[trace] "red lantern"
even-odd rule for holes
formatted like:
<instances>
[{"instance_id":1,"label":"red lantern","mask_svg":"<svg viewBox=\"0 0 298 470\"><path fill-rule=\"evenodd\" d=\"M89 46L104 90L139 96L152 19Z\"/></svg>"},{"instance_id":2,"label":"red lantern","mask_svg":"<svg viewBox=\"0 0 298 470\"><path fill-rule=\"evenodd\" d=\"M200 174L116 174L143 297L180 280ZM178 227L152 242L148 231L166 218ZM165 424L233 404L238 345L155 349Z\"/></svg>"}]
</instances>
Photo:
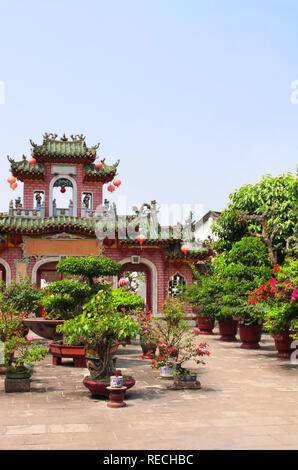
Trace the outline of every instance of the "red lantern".
<instances>
[{"instance_id":1,"label":"red lantern","mask_svg":"<svg viewBox=\"0 0 298 470\"><path fill-rule=\"evenodd\" d=\"M65 193L66 190L65 187L61 187L61 188L60 192L63 193Z\"/></svg>"},{"instance_id":2,"label":"red lantern","mask_svg":"<svg viewBox=\"0 0 298 470\"><path fill-rule=\"evenodd\" d=\"M113 193L112 192L116 189L115 188L111 183L107 188L109 192Z\"/></svg>"},{"instance_id":3,"label":"red lantern","mask_svg":"<svg viewBox=\"0 0 298 470\"><path fill-rule=\"evenodd\" d=\"M17 187L18 186L16 182L12 183L11 182L10 187L11 189L15 190Z\"/></svg>"},{"instance_id":4,"label":"red lantern","mask_svg":"<svg viewBox=\"0 0 298 470\"><path fill-rule=\"evenodd\" d=\"M121 184L121 180L117 178L115 180L114 178L113 184L117 187L119 187Z\"/></svg>"},{"instance_id":5,"label":"red lantern","mask_svg":"<svg viewBox=\"0 0 298 470\"><path fill-rule=\"evenodd\" d=\"M137 240L141 245L146 241L146 237L142 234L140 234L139 236L138 234Z\"/></svg>"},{"instance_id":6,"label":"red lantern","mask_svg":"<svg viewBox=\"0 0 298 470\"><path fill-rule=\"evenodd\" d=\"M102 168L103 165L102 162L98 161L95 163L95 167L99 169Z\"/></svg>"},{"instance_id":7,"label":"red lantern","mask_svg":"<svg viewBox=\"0 0 298 470\"><path fill-rule=\"evenodd\" d=\"M28 162L31 166L32 165L36 164L36 159L32 157L32 158L28 160Z\"/></svg>"},{"instance_id":8,"label":"red lantern","mask_svg":"<svg viewBox=\"0 0 298 470\"><path fill-rule=\"evenodd\" d=\"M7 178L7 182L11 184L16 182L16 178L12 176L10 176Z\"/></svg>"},{"instance_id":9,"label":"red lantern","mask_svg":"<svg viewBox=\"0 0 298 470\"><path fill-rule=\"evenodd\" d=\"M190 250L190 249L187 245L183 245L181 248L181 251L185 254L187 254Z\"/></svg>"}]
</instances>

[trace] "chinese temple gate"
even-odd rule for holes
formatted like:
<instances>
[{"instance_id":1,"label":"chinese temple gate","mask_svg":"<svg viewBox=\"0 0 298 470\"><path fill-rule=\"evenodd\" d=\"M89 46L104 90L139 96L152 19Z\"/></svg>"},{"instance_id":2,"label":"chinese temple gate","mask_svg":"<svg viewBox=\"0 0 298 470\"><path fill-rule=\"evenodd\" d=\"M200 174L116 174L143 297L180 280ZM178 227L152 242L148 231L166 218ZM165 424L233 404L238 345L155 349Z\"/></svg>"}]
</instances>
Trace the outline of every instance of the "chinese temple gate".
<instances>
[{"instance_id":1,"label":"chinese temple gate","mask_svg":"<svg viewBox=\"0 0 298 470\"><path fill-rule=\"evenodd\" d=\"M108 190L112 191L122 182L115 180L119 163L108 165L105 160L97 161L97 151L99 144L88 148L84 136L78 135L57 139L57 134L45 134L41 146L32 142L32 158L28 160L25 156L18 162L9 157L12 175L15 179L24 183L23 202L19 198L10 202L9 213L0 213L0 275L7 285L14 279L30 275L33 283L41 287L43 283L61 279L55 268L60 259L67 256L83 256L104 254L122 264L122 274L129 272L143 273L146 292L146 304L155 314L159 312L163 302L168 295L174 296L179 284L188 284L192 282L192 270L190 264L200 262L210 256L211 252L201 246L186 253L181 252L181 247L185 242L181 235L181 226L169 227L161 227L158 221L156 203L152 201L138 209L134 207L135 215L118 216L116 207L103 197L104 185L109 183ZM70 198L66 207L59 207L55 195L58 191ZM141 234L145 237L140 242L137 237ZM117 279L113 279L113 284L117 285Z\"/></svg>"}]
</instances>

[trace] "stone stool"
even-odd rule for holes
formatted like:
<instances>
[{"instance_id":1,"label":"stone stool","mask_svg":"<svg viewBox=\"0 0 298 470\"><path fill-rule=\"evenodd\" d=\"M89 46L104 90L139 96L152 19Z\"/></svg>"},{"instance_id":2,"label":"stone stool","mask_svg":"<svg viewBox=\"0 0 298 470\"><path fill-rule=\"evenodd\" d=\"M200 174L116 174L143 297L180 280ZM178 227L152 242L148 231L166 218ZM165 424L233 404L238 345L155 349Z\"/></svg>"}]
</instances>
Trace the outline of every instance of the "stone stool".
<instances>
[{"instance_id":1,"label":"stone stool","mask_svg":"<svg viewBox=\"0 0 298 470\"><path fill-rule=\"evenodd\" d=\"M107 404L108 407L115 408L125 407L126 403L123 401L127 387L122 386L124 387L114 388L109 386L105 388L109 391L109 397L110 401Z\"/></svg>"}]
</instances>

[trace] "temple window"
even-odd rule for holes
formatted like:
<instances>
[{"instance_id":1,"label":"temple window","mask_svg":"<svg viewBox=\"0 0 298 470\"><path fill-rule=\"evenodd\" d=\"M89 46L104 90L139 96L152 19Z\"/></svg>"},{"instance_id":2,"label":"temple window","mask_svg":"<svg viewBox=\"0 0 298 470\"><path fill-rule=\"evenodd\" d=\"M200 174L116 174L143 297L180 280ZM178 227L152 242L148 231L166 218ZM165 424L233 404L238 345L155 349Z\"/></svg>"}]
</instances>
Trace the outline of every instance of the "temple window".
<instances>
[{"instance_id":1,"label":"temple window","mask_svg":"<svg viewBox=\"0 0 298 470\"><path fill-rule=\"evenodd\" d=\"M185 278L178 273L177 273L171 277L169 283L169 296L174 298L179 296L181 293L185 285L186 285Z\"/></svg>"}]
</instances>

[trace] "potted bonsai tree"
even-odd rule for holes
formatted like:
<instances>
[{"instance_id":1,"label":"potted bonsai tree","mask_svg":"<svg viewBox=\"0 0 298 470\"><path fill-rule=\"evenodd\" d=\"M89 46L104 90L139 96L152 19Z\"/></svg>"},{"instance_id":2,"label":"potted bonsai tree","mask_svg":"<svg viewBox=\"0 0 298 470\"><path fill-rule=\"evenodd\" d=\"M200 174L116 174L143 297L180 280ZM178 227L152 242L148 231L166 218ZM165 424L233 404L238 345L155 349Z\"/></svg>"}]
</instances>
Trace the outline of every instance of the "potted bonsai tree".
<instances>
[{"instance_id":1,"label":"potted bonsai tree","mask_svg":"<svg viewBox=\"0 0 298 470\"><path fill-rule=\"evenodd\" d=\"M71 278L72 286L69 281L57 281L59 284L53 283L54 287L48 287L42 294L41 305L49 308L50 312L46 312L42 318L32 318L25 320L30 329L40 336L47 339L54 339L56 332L56 326L62 323L67 318L71 318L76 314L78 309L72 308L75 300L81 305L83 301L84 288L80 288L79 284L87 285L90 289L88 292L87 297L97 292L103 283L97 281L99 277L118 274L121 268L120 264L102 255L98 256L82 257L68 257L62 260L57 264L56 268L59 273L63 273L67 276ZM51 300L44 298L49 296L54 298ZM86 294L88 289L85 289Z\"/></svg>"},{"instance_id":2,"label":"potted bonsai tree","mask_svg":"<svg viewBox=\"0 0 298 470\"><path fill-rule=\"evenodd\" d=\"M9 286L6 286L3 280L0 284L0 301L4 301L11 310L16 314L20 313L25 312L29 315L38 316L40 315L40 299L43 294L42 290L37 288L36 286L32 284L30 277L20 277L19 281L13 280Z\"/></svg>"},{"instance_id":3,"label":"potted bonsai tree","mask_svg":"<svg viewBox=\"0 0 298 470\"><path fill-rule=\"evenodd\" d=\"M48 351L44 345L39 345L34 342L33 338L26 338L18 333L17 333L4 343L6 352L5 356L6 360L6 365L5 392L17 392L30 391L30 378L33 372L33 367L34 363L43 359L46 355Z\"/></svg>"},{"instance_id":4,"label":"potted bonsai tree","mask_svg":"<svg viewBox=\"0 0 298 470\"><path fill-rule=\"evenodd\" d=\"M151 359L155 353L157 348L157 343L158 337L156 333L156 326L152 322L152 316L151 311L147 312L140 312L137 316L137 321L140 326L140 343L142 350L142 359Z\"/></svg>"},{"instance_id":5,"label":"potted bonsai tree","mask_svg":"<svg viewBox=\"0 0 298 470\"><path fill-rule=\"evenodd\" d=\"M152 367L159 368L161 377L169 377L172 371L182 343L183 338L189 330L189 326L183 317L185 311L186 305L181 299L168 297L164 303L163 302L162 311L163 317L154 319L154 323L149 324L148 333L151 338L151 342L155 341L158 347L158 352L156 357L152 362Z\"/></svg>"},{"instance_id":6,"label":"potted bonsai tree","mask_svg":"<svg viewBox=\"0 0 298 470\"><path fill-rule=\"evenodd\" d=\"M197 372L185 367L185 363L192 360L194 362L198 365L200 364L204 364L203 356L209 356L210 353L208 349L208 345L205 343L201 343L198 345L195 344L193 335L187 335L183 340L180 345L178 355L176 359L175 364L173 375L174 375L174 384L175 388L201 388L201 385L197 378Z\"/></svg>"},{"instance_id":7,"label":"potted bonsai tree","mask_svg":"<svg viewBox=\"0 0 298 470\"><path fill-rule=\"evenodd\" d=\"M227 317L237 319L238 321L240 338L242 342L241 348L250 349L258 349L262 331L262 326L265 310L263 306L258 304L254 305L248 302L248 294L253 290L261 283L270 278L270 261L267 250L263 242L259 238L243 237L240 241L235 243L230 251L223 254L217 257L215 263L215 273L223 279L223 293L221 309L221 314Z\"/></svg>"},{"instance_id":8,"label":"potted bonsai tree","mask_svg":"<svg viewBox=\"0 0 298 470\"><path fill-rule=\"evenodd\" d=\"M28 328L24 327L23 320L27 317L27 313L23 312L17 314L8 303L2 299L0 299L0 343L2 343L2 353L0 359L0 374L5 374L6 368L5 363L10 363L13 356L12 352L8 353L5 346L6 342L10 340L14 335L18 334L25 337L28 332Z\"/></svg>"},{"instance_id":9,"label":"potted bonsai tree","mask_svg":"<svg viewBox=\"0 0 298 470\"><path fill-rule=\"evenodd\" d=\"M138 295L130 290L129 286L125 284L122 285L119 280L120 286L112 291L112 299L113 307L118 311L122 311L135 317L137 317L144 308L144 300ZM124 344L130 344L132 338L128 337L121 342Z\"/></svg>"},{"instance_id":10,"label":"potted bonsai tree","mask_svg":"<svg viewBox=\"0 0 298 470\"><path fill-rule=\"evenodd\" d=\"M212 271L208 270L206 273L201 275L192 267L194 275L194 280L192 284L185 287L185 291L183 297L193 305L197 315L197 324L199 328L200 334L207 335L213 334L213 329L215 325L215 316L219 309L217 301L219 297L220 291L219 285L220 283L216 276L212 276Z\"/></svg>"},{"instance_id":11,"label":"potted bonsai tree","mask_svg":"<svg viewBox=\"0 0 298 470\"><path fill-rule=\"evenodd\" d=\"M93 395L98 396L108 396L107 388L110 384L110 377L115 375L115 367L110 349L112 344L117 340L122 340L128 336L134 337L139 333L140 328L133 318L122 311L117 311L113 305L112 288L107 286L97 292L83 307L83 313L72 319L68 320L58 327L57 329L64 334L68 344L73 344L81 341L86 346L86 353L87 365L90 375L86 377L83 382ZM128 388L133 386L135 382L132 377L124 377L123 385Z\"/></svg>"},{"instance_id":12,"label":"potted bonsai tree","mask_svg":"<svg viewBox=\"0 0 298 470\"><path fill-rule=\"evenodd\" d=\"M298 269L298 261L295 259L290 259L282 266L276 265L273 269L272 277L265 283L250 293L249 299L249 303L254 304L262 304L266 307L264 327L274 338L278 358L290 358L293 351L292 347L295 331L298 314L298 283L297 279Z\"/></svg>"}]
</instances>

